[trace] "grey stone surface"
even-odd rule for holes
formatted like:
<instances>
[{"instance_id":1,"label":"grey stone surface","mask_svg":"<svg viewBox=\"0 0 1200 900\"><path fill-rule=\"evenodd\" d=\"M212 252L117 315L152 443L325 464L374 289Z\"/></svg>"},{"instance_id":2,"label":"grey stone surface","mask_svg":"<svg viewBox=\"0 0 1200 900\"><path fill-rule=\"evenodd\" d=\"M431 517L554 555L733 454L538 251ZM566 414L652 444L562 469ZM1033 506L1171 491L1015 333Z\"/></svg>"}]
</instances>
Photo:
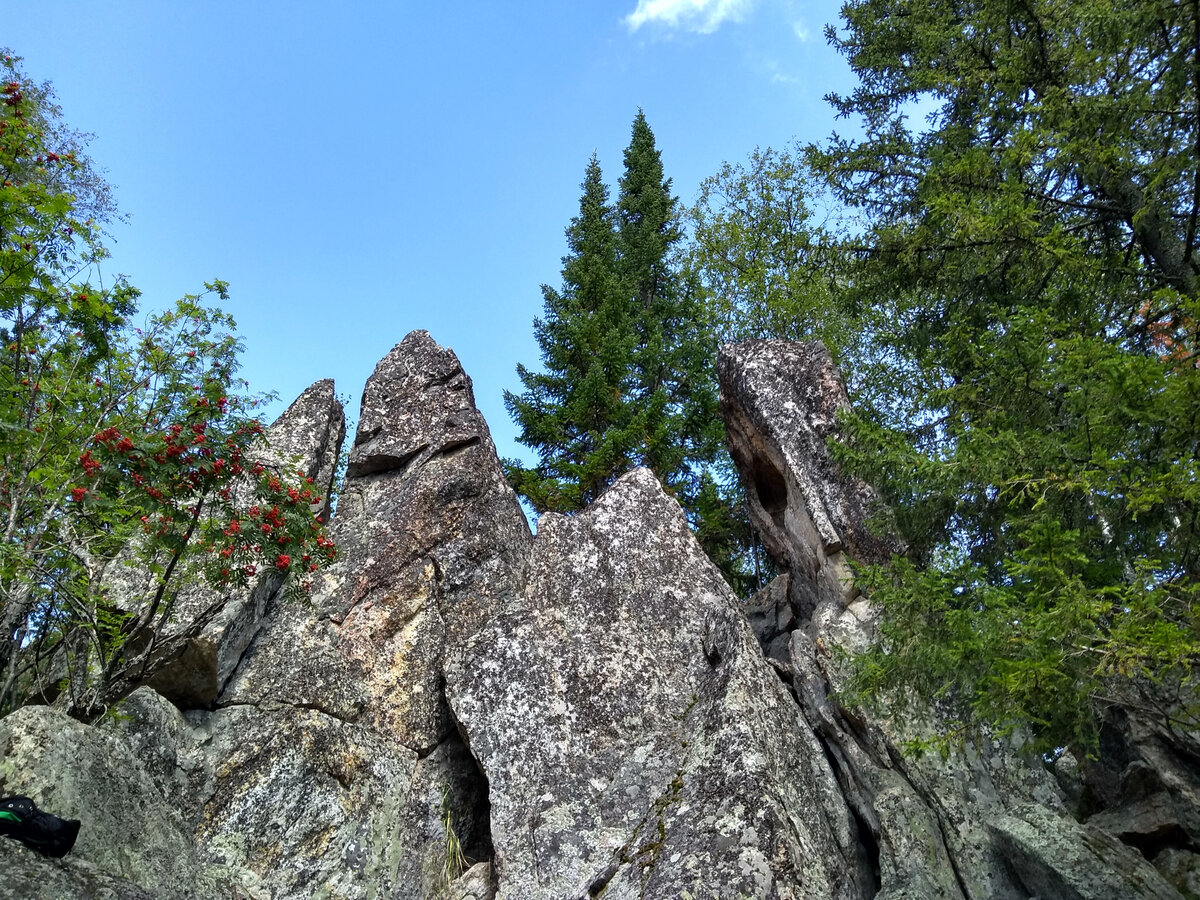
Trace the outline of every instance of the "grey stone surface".
<instances>
[{"instance_id":1,"label":"grey stone surface","mask_svg":"<svg viewBox=\"0 0 1200 900\"><path fill-rule=\"evenodd\" d=\"M1171 884L1188 900L1197 900L1200 896L1200 855L1192 851L1174 847L1168 847L1158 852L1153 859L1153 864L1163 877Z\"/></svg>"},{"instance_id":2,"label":"grey stone surface","mask_svg":"<svg viewBox=\"0 0 1200 900\"><path fill-rule=\"evenodd\" d=\"M155 900L155 896L130 881L110 875L95 865L81 858L71 857L61 860L54 860L40 855L13 841L0 839L0 869L4 873L0 881L0 899L5 900Z\"/></svg>"},{"instance_id":3,"label":"grey stone surface","mask_svg":"<svg viewBox=\"0 0 1200 900\"><path fill-rule=\"evenodd\" d=\"M486 425L475 407L470 382L454 354L437 345L426 332L412 332L381 361L368 382L346 481L330 531L339 548L339 561L316 577L310 606L280 605L271 614L270 633L257 643L219 701L223 704L278 702L321 709L336 717L366 723L418 753L428 752L454 730L442 692L441 660L447 641L459 641L477 629L520 589L524 560L531 535L515 496L505 480Z\"/></svg>"},{"instance_id":4,"label":"grey stone surface","mask_svg":"<svg viewBox=\"0 0 1200 900\"><path fill-rule=\"evenodd\" d=\"M446 683L454 714L488 780L500 896L507 898L736 896L861 897L861 851L850 815L824 756L791 697L764 658L733 597L692 536L681 510L647 469L626 475L585 511L571 518L547 514L540 519L524 595L451 656Z\"/></svg>"},{"instance_id":5,"label":"grey stone surface","mask_svg":"<svg viewBox=\"0 0 1200 900\"><path fill-rule=\"evenodd\" d=\"M490 863L482 862L474 865L445 889L444 894L446 900L491 900L495 895L495 887L493 875Z\"/></svg>"},{"instance_id":6,"label":"grey stone surface","mask_svg":"<svg viewBox=\"0 0 1200 900\"><path fill-rule=\"evenodd\" d=\"M1166 680L1157 685L1142 683L1113 684L1111 705L1106 709L1101 727L1098 752L1067 768L1059 779L1071 778L1074 811L1090 825L1101 829L1140 850L1182 892L1200 895L1200 865L1195 854L1200 845L1200 736L1189 708L1195 710L1196 697L1177 682Z\"/></svg>"},{"instance_id":7,"label":"grey stone surface","mask_svg":"<svg viewBox=\"0 0 1200 900\"><path fill-rule=\"evenodd\" d=\"M417 757L368 729L340 721L320 712L279 705L268 708L238 706L212 712L192 711L184 715L147 687L133 693L122 709L128 719L119 726L140 754L164 797L179 811L207 863L249 870L272 898L391 896L396 887L402 843L399 838L407 789Z\"/></svg>"},{"instance_id":8,"label":"grey stone surface","mask_svg":"<svg viewBox=\"0 0 1200 900\"><path fill-rule=\"evenodd\" d=\"M923 721L897 722L846 709L830 699L844 684L844 657L866 646L877 628L877 612L852 584L847 560L879 561L900 547L872 536L866 524L876 502L869 486L838 471L826 443L837 436L837 412L849 403L836 368L823 345L753 341L721 348L718 369L731 451L746 483L752 520L788 581L788 597L795 617L788 660L778 667L791 684L806 719L821 740L842 785L843 795L874 844L880 897L1014 898L1074 896L1082 883L1069 859L1085 860L1097 883L1120 885L1126 898L1175 895L1136 852L1114 840L1097 852L1093 832L1083 832L1066 811L1060 789L1039 760L1023 752L1018 739L917 757L902 752L908 742L928 736L944 712L930 704ZM1055 838L1038 844L1028 836L1051 827ZM776 628L782 620L775 605Z\"/></svg>"},{"instance_id":9,"label":"grey stone surface","mask_svg":"<svg viewBox=\"0 0 1200 900\"><path fill-rule=\"evenodd\" d=\"M235 869L210 868L199 858L188 824L176 806L167 801L121 735L104 728L85 725L50 707L32 706L17 710L0 721L0 793L30 795L41 808L62 817L82 820L81 830L72 853L61 861L51 861L3 841L10 867L5 879L32 882L49 885L94 892L96 896L149 896L170 899L231 897L244 880L253 883L253 878ZM135 885L147 894L138 894L130 885Z\"/></svg>"},{"instance_id":10,"label":"grey stone surface","mask_svg":"<svg viewBox=\"0 0 1200 900\"><path fill-rule=\"evenodd\" d=\"M207 786L198 832L201 846L212 858L236 860L261 876L279 898L321 896L415 898L444 894L459 874L446 868L449 827L471 863L491 858L486 782L461 742L444 696L443 658L450 643L466 640L519 592L531 533L514 495L505 480L485 423L475 408L470 382L453 353L439 346L424 332L413 332L383 359L368 382L348 473L329 532L340 548L337 563L317 575L309 602L270 604L262 628L218 700L217 712L188 714L192 742L204 752L189 763ZM313 807L294 799L309 784ZM198 788L189 783L180 795L196 797ZM477 878L462 890L483 891Z\"/></svg>"},{"instance_id":11,"label":"grey stone surface","mask_svg":"<svg viewBox=\"0 0 1200 900\"><path fill-rule=\"evenodd\" d=\"M742 609L764 652L770 659L785 662L789 659L791 631L796 627L796 616L789 597L789 578L787 573L776 577L742 604Z\"/></svg>"},{"instance_id":12,"label":"grey stone surface","mask_svg":"<svg viewBox=\"0 0 1200 900\"><path fill-rule=\"evenodd\" d=\"M1125 900L1129 898L1153 898L1157 900L1180 900L1180 894L1142 857L1101 830L1077 823L1069 817L1056 815L1042 806L1033 804L1020 807L1012 815L997 817L989 825L1011 868L1027 891L1036 896L1060 898L1064 900Z\"/></svg>"},{"instance_id":13,"label":"grey stone surface","mask_svg":"<svg viewBox=\"0 0 1200 900\"><path fill-rule=\"evenodd\" d=\"M895 547L871 533L866 522L875 500L872 490L859 480L845 477L828 454L825 440L835 432L837 413L849 404L838 370L822 343L797 344L780 341L751 341L722 347L717 360L729 449L746 485L751 516L768 551L792 577L788 592L797 615L808 621L822 604L840 608L857 594L850 576L848 557L866 563L887 558Z\"/></svg>"}]
</instances>

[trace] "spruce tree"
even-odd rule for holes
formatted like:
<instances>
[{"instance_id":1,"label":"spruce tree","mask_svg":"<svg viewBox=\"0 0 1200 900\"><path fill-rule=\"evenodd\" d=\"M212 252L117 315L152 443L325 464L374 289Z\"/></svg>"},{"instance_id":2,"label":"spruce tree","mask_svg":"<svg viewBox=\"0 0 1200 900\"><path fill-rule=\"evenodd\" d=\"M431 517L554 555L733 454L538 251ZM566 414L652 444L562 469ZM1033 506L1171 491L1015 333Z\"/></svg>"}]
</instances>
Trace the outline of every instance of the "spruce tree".
<instances>
[{"instance_id":1,"label":"spruce tree","mask_svg":"<svg viewBox=\"0 0 1200 900\"><path fill-rule=\"evenodd\" d=\"M568 512L581 509L597 497L615 476L636 464L629 432L630 407L625 393L630 355L634 346L629 308L620 288L617 270L617 240L614 217L599 163L593 153L585 174L579 212L566 230L569 252L563 259L561 290L542 285L545 315L534 322L535 336L541 349L544 371L538 373L518 364L518 374L525 389L520 395L505 391L505 405L521 429L520 442L537 451L541 462L530 469L513 460L506 461L507 474L515 489L539 511Z\"/></svg>"},{"instance_id":2,"label":"spruce tree","mask_svg":"<svg viewBox=\"0 0 1200 900\"><path fill-rule=\"evenodd\" d=\"M630 144L626 150L617 206L619 269L623 286L629 300L636 344L630 359L635 411L632 426L636 432L640 463L653 469L668 488L673 490L695 520L701 470L718 454L723 439L711 362L715 352L702 338L696 286L682 277L678 245L682 237L678 199L671 194L671 179L665 178L659 150L643 113L639 111L633 123Z\"/></svg>"},{"instance_id":3,"label":"spruce tree","mask_svg":"<svg viewBox=\"0 0 1200 900\"><path fill-rule=\"evenodd\" d=\"M677 200L672 195L651 130L640 110L634 122L616 209L611 207L595 156L588 165L579 212L567 229L569 253L563 260L561 290L543 287L545 315L534 323L545 371L533 372L521 365L517 370L525 389L522 394L505 393L506 405L522 431L519 440L539 453L539 464L530 468L510 459L506 469L512 485L539 511L567 512L583 508L625 471L640 465L648 465L689 510L700 486L700 468L714 456L722 441L714 381L709 372L712 354L700 342L692 293L680 275L674 249L681 236Z\"/></svg>"},{"instance_id":4,"label":"spruce tree","mask_svg":"<svg viewBox=\"0 0 1200 900\"><path fill-rule=\"evenodd\" d=\"M1187 4L984 0L966 5L946 0L851 0L834 41L861 80L853 94L832 98L840 114L862 116L862 137L834 140L811 156L841 200L866 214L865 228L847 239L847 290L871 337L874 390L849 425L854 440L846 454L886 500L912 557L861 575L884 614L876 647L858 663L857 697L896 703L957 696L965 722L1029 732L1048 750L1072 746L1080 758L1095 751L1103 718L1115 702L1155 713L1199 757L1200 590L1200 174L1197 169L1200 11ZM908 120L914 99L933 108L917 128Z\"/></svg>"}]
</instances>

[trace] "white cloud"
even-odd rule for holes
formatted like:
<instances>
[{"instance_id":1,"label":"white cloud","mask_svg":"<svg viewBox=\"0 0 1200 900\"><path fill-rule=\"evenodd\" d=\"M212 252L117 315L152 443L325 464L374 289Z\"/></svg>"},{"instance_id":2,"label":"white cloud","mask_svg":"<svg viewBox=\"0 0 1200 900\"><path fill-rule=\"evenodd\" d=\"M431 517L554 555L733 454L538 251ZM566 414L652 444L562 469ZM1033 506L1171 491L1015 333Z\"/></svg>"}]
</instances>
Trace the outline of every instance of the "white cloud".
<instances>
[{"instance_id":1,"label":"white cloud","mask_svg":"<svg viewBox=\"0 0 1200 900\"><path fill-rule=\"evenodd\" d=\"M631 30L635 30L648 23L655 23L702 33L712 33L725 20L738 21L754 0L638 0L637 8L624 19Z\"/></svg>"},{"instance_id":2,"label":"white cloud","mask_svg":"<svg viewBox=\"0 0 1200 900\"><path fill-rule=\"evenodd\" d=\"M797 20L792 23L793 31L798 40L803 43L807 43L811 38L811 32L805 23L801 20Z\"/></svg>"},{"instance_id":3,"label":"white cloud","mask_svg":"<svg viewBox=\"0 0 1200 900\"><path fill-rule=\"evenodd\" d=\"M761 73L767 75L772 84L777 84L794 85L799 83L800 79L796 76L785 72L779 61L774 58L762 58L758 63Z\"/></svg>"}]
</instances>

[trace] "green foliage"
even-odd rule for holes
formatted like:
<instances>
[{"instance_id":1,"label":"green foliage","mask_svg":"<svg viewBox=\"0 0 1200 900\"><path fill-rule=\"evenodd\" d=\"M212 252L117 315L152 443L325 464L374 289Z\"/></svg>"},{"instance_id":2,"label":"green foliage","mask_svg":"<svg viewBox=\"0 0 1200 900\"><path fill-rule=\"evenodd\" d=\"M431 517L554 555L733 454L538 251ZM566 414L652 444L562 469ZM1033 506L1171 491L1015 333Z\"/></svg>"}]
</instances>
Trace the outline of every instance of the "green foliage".
<instances>
[{"instance_id":1,"label":"green foliage","mask_svg":"<svg viewBox=\"0 0 1200 900\"><path fill-rule=\"evenodd\" d=\"M705 510L715 509L716 499L702 484L703 466L715 457L722 438L711 366L711 348L706 346L693 286L681 276L677 253L681 236L677 199L672 196L650 128L640 112L634 122L616 207L611 206L598 162L593 155L585 174L579 212L566 231L569 251L563 262L561 290L543 286L545 316L535 322L535 334L542 352L542 372L518 366L524 393L505 393L507 407L521 430L520 441L538 452L539 464L530 468L510 459L505 465L512 484L539 511L571 512L583 508L624 472L640 464L650 467L696 518L698 494L706 489Z\"/></svg>"},{"instance_id":2,"label":"green foliage","mask_svg":"<svg viewBox=\"0 0 1200 900\"><path fill-rule=\"evenodd\" d=\"M545 316L534 323L535 335L543 354L543 371L534 372L519 364L518 372L526 391L521 395L505 392L506 406L521 430L519 441L539 452L540 464L531 470L512 460L506 464L513 487L539 511L567 512L581 509L597 497L617 475L634 465L636 442L631 425L632 412L627 394L629 358L635 347L631 310L622 290L617 265L617 242L614 217L598 161L593 155L586 170L579 212L566 231L569 253L563 258L562 291L543 285Z\"/></svg>"},{"instance_id":3,"label":"green foliage","mask_svg":"<svg viewBox=\"0 0 1200 900\"><path fill-rule=\"evenodd\" d=\"M31 86L7 56L0 112L0 525L4 530L0 553L0 709L7 709L32 691L51 696L65 674L63 702L72 713L89 719L150 675L172 651L164 635L182 586L206 580L221 590L246 585L263 568L301 590L308 573L327 563L335 551L312 514L314 488L264 464L263 427L250 412L260 401L241 392L244 386L235 376L240 348L231 318L191 295L137 329L127 324L136 309L137 291L121 280L104 290L85 280L105 254L97 219L82 216L111 214L107 189L92 173L74 138L56 143L65 134L47 88ZM227 285L214 281L208 291L227 299Z\"/></svg>"},{"instance_id":4,"label":"green foliage","mask_svg":"<svg viewBox=\"0 0 1200 900\"><path fill-rule=\"evenodd\" d=\"M867 233L844 240L846 290L863 317L875 367L854 421L847 459L880 488L913 555L865 576L886 613L881 642L858 665L857 696L905 701L953 695L978 722L1002 729L1029 726L1046 747L1094 741L1096 708L1135 683L1166 684L1190 680L1200 647L1197 632L1200 380L1197 358L1198 92L1195 8L1162 2L1132 4L986 1L967 7L944 0L857 0L844 7L846 30L831 36L860 76L852 96L832 98L841 113L861 115L866 133L860 141L836 138L810 156L842 201L869 217ZM916 129L906 116L916 102L932 112Z\"/></svg>"},{"instance_id":5,"label":"green foliage","mask_svg":"<svg viewBox=\"0 0 1200 900\"><path fill-rule=\"evenodd\" d=\"M681 275L678 199L671 195L671 180L664 177L659 151L641 110L633 122L630 146L626 148L617 209L618 269L636 340L630 363L632 409L639 464L649 466L690 511L703 464L712 460L723 442L723 431L719 419L711 348L701 323L697 292Z\"/></svg>"},{"instance_id":6,"label":"green foliage","mask_svg":"<svg viewBox=\"0 0 1200 900\"><path fill-rule=\"evenodd\" d=\"M692 500L694 514L692 520L696 537L708 557L722 572L730 586L739 597L749 597L773 577L774 570L750 524L744 489L727 453L722 453L714 463L703 471L699 480L699 487Z\"/></svg>"},{"instance_id":7,"label":"green foliage","mask_svg":"<svg viewBox=\"0 0 1200 900\"><path fill-rule=\"evenodd\" d=\"M829 234L814 220L813 201L820 198L820 187L799 152L755 149L745 165L725 163L719 173L702 181L696 204L686 213L693 230L687 265L704 286L704 316L717 344L764 337L791 340L822 339L838 359L855 343L859 331L836 299L838 257L828 252Z\"/></svg>"},{"instance_id":8,"label":"green foliage","mask_svg":"<svg viewBox=\"0 0 1200 900\"><path fill-rule=\"evenodd\" d=\"M439 895L446 895L452 883L471 867L472 863L465 853L455 827L449 785L443 788L441 799L441 822L443 831L444 859L438 885Z\"/></svg>"}]
</instances>

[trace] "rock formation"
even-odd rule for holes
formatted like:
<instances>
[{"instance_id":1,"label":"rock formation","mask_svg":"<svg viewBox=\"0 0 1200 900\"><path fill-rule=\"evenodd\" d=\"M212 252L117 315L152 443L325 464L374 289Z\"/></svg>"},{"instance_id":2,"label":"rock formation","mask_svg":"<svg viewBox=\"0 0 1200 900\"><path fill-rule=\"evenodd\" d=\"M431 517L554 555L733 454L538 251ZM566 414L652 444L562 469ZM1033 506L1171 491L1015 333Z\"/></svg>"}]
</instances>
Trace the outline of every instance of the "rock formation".
<instances>
[{"instance_id":1,"label":"rock formation","mask_svg":"<svg viewBox=\"0 0 1200 900\"><path fill-rule=\"evenodd\" d=\"M1068 814L1058 785L1041 760L1022 754L1019 744L995 741L981 752L969 746L947 756L906 757L901 749L907 740L922 737L922 724L873 721L839 707L828 699L843 684L837 667L838 650L859 650L872 637L877 615L849 578L846 556L872 562L897 549L871 536L863 526L874 501L868 486L837 471L826 443L836 432L836 411L848 403L839 373L822 344L797 345L774 341L754 341L721 348L718 368L731 451L744 477L755 527L785 573L786 587L772 586L750 606L758 613L761 643L781 659L778 666L833 763L847 799L874 840L879 898L1175 897L1179 895L1141 855L1098 827L1081 824Z\"/></svg>"},{"instance_id":2,"label":"rock formation","mask_svg":"<svg viewBox=\"0 0 1200 900\"><path fill-rule=\"evenodd\" d=\"M0 840L12 897L456 898L460 900L608 898L1179 898L1195 874L1197 786L1178 740L1138 718L1113 719L1110 755L1052 773L1013 742L939 757L906 758L899 748L924 725L871 720L829 699L841 681L835 654L870 639L876 615L851 580L848 559L875 560L897 549L866 530L870 488L840 474L825 449L846 394L824 348L757 341L723 350L719 365L731 449L745 477L755 522L783 575L750 603L736 599L694 539L679 508L648 470L631 471L579 515L541 517L535 539L508 484L457 357L416 331L384 357L369 380L331 531L341 551L306 601L283 602L273 582L218 605L221 613L190 636L174 665L94 727L76 723L50 707L28 706L0 721L0 791L29 793L50 810L85 820L76 851L59 863ZM271 430L277 460L329 479L341 444L341 411L327 381L311 387ZM198 591L193 609L215 601Z\"/></svg>"},{"instance_id":3,"label":"rock formation","mask_svg":"<svg viewBox=\"0 0 1200 900\"><path fill-rule=\"evenodd\" d=\"M786 895L839 898L862 897L866 872L854 820L816 740L760 651L735 599L692 535L680 509L645 468L622 477L586 511L574 517L542 516L533 546L525 594L454 655L446 686L456 718L489 782L495 860L501 896L531 900L572 897L758 897Z\"/></svg>"}]
</instances>

